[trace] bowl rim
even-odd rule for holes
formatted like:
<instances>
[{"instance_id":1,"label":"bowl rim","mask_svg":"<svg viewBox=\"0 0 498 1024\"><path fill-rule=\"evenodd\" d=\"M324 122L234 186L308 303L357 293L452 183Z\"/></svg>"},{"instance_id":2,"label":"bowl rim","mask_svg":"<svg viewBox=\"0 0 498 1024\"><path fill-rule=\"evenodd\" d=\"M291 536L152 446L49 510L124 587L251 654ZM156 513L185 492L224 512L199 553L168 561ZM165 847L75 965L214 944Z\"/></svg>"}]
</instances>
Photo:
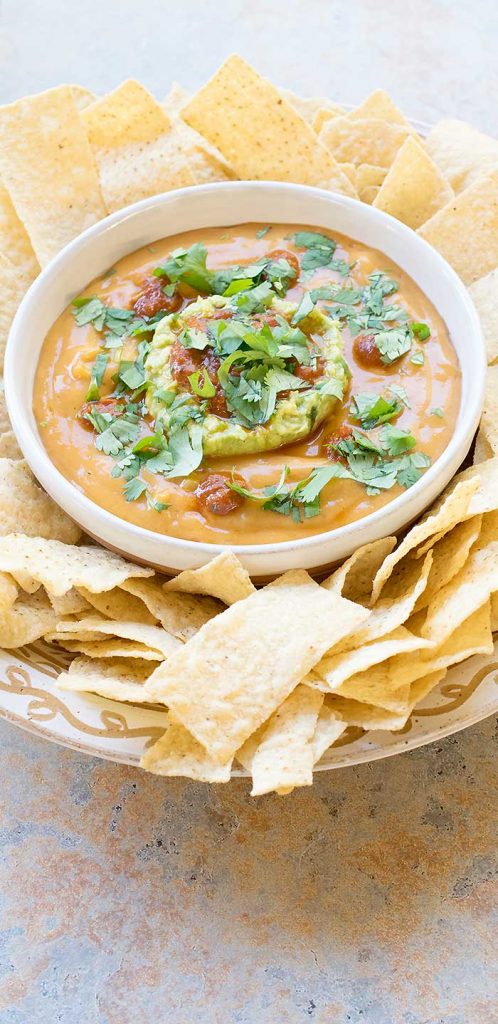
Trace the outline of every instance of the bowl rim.
<instances>
[{"instance_id":1,"label":"bowl rim","mask_svg":"<svg viewBox=\"0 0 498 1024\"><path fill-rule=\"evenodd\" d=\"M81 510L79 525L91 535L98 531L91 518L110 528L117 525L135 539L157 543L158 539L176 549L211 558L227 549L238 555L275 554L308 549L344 538L349 544L368 527L373 527L389 513L405 509L408 513L398 533L410 523L409 504L435 481L457 457L458 450L470 441L478 425L483 402L486 365L485 346L480 320L470 295L464 283L440 253L408 226L390 215L356 199L318 187L279 181L237 180L196 185L161 193L122 208L93 224L65 246L41 271L24 296L10 328L5 354L4 376L5 398L13 429L24 456L37 478L41 480L48 474L52 477L62 498L54 498L64 508L64 496L71 505L74 501ZM380 508L357 520L334 529L286 541L239 544L191 540L160 533L127 521L100 506L63 475L50 458L41 438L28 422L25 404L17 396L15 378L19 371L15 358L17 339L23 332L24 319L52 277L63 268L68 257L82 248L90 248L93 240L115 225L138 216L149 209L186 198L193 193L211 194L242 191L249 187L261 192L280 190L303 200L313 197L332 200L347 209L355 210L385 229L390 228L430 259L441 275L445 276L473 327L473 385L471 399L463 410L461 403L449 445L415 484ZM459 360L462 380L465 372ZM125 552L130 559L138 556Z\"/></svg>"}]
</instances>

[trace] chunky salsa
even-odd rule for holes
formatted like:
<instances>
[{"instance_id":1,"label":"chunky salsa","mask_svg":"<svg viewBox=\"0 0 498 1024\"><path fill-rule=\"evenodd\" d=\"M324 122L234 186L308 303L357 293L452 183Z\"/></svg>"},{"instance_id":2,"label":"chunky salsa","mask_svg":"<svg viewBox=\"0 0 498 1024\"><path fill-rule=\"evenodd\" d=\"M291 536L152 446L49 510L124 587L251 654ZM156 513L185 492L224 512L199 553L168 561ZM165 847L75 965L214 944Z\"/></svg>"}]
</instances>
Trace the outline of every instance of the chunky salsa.
<instances>
[{"instance_id":1,"label":"chunky salsa","mask_svg":"<svg viewBox=\"0 0 498 1024\"><path fill-rule=\"evenodd\" d=\"M160 533L206 543L272 543L324 532L365 516L412 486L445 449L453 431L460 399L460 370L446 327L427 298L405 273L380 253L347 238L311 227L249 224L235 227L206 229L159 241L122 259L88 287L56 321L45 341L36 375L34 409L44 445L58 469L96 503L124 519Z\"/></svg>"}]
</instances>

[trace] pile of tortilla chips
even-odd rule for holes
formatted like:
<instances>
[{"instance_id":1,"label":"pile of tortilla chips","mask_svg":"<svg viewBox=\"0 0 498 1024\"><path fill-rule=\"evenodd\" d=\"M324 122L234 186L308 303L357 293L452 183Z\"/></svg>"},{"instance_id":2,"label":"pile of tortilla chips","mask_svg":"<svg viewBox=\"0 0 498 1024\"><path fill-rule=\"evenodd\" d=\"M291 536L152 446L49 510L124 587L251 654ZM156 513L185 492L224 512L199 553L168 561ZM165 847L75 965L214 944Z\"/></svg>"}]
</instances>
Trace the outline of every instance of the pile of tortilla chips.
<instances>
[{"instance_id":1,"label":"pile of tortilla chips","mask_svg":"<svg viewBox=\"0 0 498 1024\"><path fill-rule=\"evenodd\" d=\"M59 688L158 708L164 715L164 735L143 755L142 766L153 773L226 783L236 763L252 774L254 795L312 784L313 767L348 728L400 730L421 700L442 680L450 667L476 654L491 655L498 621L498 142L461 121L443 120L423 140L385 92L379 89L349 113L327 98L303 98L271 84L239 57L232 55L193 98L175 84L162 104L132 79L99 99L78 86L62 86L0 108L0 277L3 299L0 316L0 362L16 307L41 268L73 237L112 210L166 190L208 181L242 178L293 181L339 191L386 211L420 232L454 267L468 286L480 315L488 353L489 375L473 467L458 475L437 503L401 540L390 536L361 548L319 585L304 571L291 571L257 591L239 560L228 550L203 566L169 580L84 540L79 529L37 485L19 450L0 394L0 647L17 648L42 638L75 657L56 682Z\"/></svg>"}]
</instances>

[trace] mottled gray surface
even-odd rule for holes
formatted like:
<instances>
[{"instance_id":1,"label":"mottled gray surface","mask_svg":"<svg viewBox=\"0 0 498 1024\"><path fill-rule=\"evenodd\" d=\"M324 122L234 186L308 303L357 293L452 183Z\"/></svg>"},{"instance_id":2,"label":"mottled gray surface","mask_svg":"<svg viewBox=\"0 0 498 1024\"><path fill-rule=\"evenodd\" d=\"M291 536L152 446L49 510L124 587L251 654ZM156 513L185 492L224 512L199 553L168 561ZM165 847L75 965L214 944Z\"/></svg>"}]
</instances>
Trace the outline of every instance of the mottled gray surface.
<instances>
[{"instance_id":1,"label":"mottled gray surface","mask_svg":"<svg viewBox=\"0 0 498 1024\"><path fill-rule=\"evenodd\" d=\"M494 1024L498 1021L496 841L497 771L495 722L488 721L440 744L383 762L319 776L312 790L251 801L244 781L210 790L190 783L157 779L46 744L3 723L0 727L3 773L1 829L3 902L1 923L0 1024L132 1024L153 1021L181 1024L289 1024L307 1020L327 1024ZM498 134L498 6L495 0L404 0L192 2L83 0L70 5L54 0L5 0L0 6L0 101L68 80L102 92L133 74L162 96L173 77L193 89L235 48L281 84L354 102L378 85L387 86L410 115L431 121L444 114L460 116Z\"/></svg>"}]
</instances>

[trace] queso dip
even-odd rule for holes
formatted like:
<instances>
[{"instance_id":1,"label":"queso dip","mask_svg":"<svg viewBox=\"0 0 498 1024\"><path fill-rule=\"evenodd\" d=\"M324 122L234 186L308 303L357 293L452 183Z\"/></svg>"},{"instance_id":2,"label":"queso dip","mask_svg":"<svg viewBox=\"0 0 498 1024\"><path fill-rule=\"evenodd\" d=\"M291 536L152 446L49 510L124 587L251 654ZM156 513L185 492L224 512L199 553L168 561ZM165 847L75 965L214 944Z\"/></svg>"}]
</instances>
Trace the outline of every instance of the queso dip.
<instances>
[{"instance_id":1,"label":"queso dip","mask_svg":"<svg viewBox=\"0 0 498 1024\"><path fill-rule=\"evenodd\" d=\"M445 325L430 302L410 278L382 254L355 241L310 226L247 224L235 227L202 229L159 241L122 259L89 286L55 322L45 341L36 374L34 409L41 437L52 460L62 474L99 505L123 519L159 533L196 541L233 544L273 543L325 532L366 516L412 486L445 449L453 432L460 401L460 368Z\"/></svg>"}]
</instances>

